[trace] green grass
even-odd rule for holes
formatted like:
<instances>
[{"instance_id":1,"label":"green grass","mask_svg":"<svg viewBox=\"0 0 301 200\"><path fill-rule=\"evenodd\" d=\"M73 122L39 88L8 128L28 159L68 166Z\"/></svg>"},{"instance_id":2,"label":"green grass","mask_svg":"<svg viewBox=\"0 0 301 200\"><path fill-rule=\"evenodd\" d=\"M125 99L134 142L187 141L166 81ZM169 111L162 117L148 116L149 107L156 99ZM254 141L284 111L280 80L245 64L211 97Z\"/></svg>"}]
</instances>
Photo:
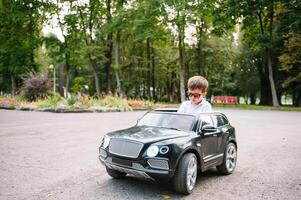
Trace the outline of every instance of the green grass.
<instances>
[{"instance_id":1,"label":"green grass","mask_svg":"<svg viewBox=\"0 0 301 200\"><path fill-rule=\"evenodd\" d=\"M301 112L301 107L295 107L291 105L286 105L278 107L269 106L253 105L246 104L230 105L216 104L212 104L213 109L224 108L233 108L249 110L268 110L285 111L296 111ZM172 107L177 108L181 105L178 103L172 103L160 102L159 104L163 107Z\"/></svg>"},{"instance_id":2,"label":"green grass","mask_svg":"<svg viewBox=\"0 0 301 200\"><path fill-rule=\"evenodd\" d=\"M301 112L301 107L295 107L288 105L276 107L270 106L252 105L246 104L230 105L216 104L212 104L213 108L236 108L250 110L268 110L285 111L297 111Z\"/></svg>"},{"instance_id":3,"label":"green grass","mask_svg":"<svg viewBox=\"0 0 301 200\"><path fill-rule=\"evenodd\" d=\"M21 106L28 106L40 108L55 109L59 104L63 104L67 107L65 108L70 110L83 109L87 109L91 107L98 107L112 109L117 109L121 111L131 111L134 109L146 109L150 110L159 107L172 107L177 108L181 105L178 103L173 103L159 102L155 104L154 102L139 99L139 100L132 99L128 100L128 99L115 96L104 96L103 98L99 99L87 96L82 96L78 97L73 95L66 99L61 98L59 95L50 95L46 97L48 98L40 99L36 102L32 102L26 101L25 97L19 96L11 97L9 98L0 96L0 106L9 108L13 108ZM249 110L264 110L287 111L294 111L301 112L301 107L295 107L288 105L277 107L268 106L254 105L243 104L233 105L213 104L213 109L218 111L218 108L233 108Z\"/></svg>"}]
</instances>

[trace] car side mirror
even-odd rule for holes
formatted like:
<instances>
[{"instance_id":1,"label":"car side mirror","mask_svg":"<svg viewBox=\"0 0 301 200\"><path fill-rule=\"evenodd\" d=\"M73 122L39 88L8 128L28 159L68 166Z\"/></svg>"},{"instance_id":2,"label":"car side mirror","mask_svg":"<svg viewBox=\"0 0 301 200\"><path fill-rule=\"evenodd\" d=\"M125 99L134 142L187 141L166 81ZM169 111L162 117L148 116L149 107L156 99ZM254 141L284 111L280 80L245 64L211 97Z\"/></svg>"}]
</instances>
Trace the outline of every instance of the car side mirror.
<instances>
[{"instance_id":1,"label":"car side mirror","mask_svg":"<svg viewBox=\"0 0 301 200\"><path fill-rule=\"evenodd\" d=\"M204 124L206 125L203 125L201 129L201 133L205 133L216 132L217 130L217 128L212 125L208 124Z\"/></svg>"}]
</instances>

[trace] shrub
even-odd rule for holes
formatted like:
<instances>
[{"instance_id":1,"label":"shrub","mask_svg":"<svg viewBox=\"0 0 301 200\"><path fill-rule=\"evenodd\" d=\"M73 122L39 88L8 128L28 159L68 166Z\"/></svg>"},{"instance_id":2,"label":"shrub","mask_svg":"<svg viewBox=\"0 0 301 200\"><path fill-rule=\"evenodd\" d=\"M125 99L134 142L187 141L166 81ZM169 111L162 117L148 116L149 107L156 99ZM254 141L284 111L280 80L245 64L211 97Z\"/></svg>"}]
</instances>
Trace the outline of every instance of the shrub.
<instances>
[{"instance_id":1,"label":"shrub","mask_svg":"<svg viewBox=\"0 0 301 200\"><path fill-rule=\"evenodd\" d=\"M115 96L108 95L103 98L99 100L95 100L94 103L94 105L99 106L105 106L113 108L116 108L122 111L132 111L132 109L129 105L127 100L123 98Z\"/></svg>"},{"instance_id":2,"label":"shrub","mask_svg":"<svg viewBox=\"0 0 301 200\"><path fill-rule=\"evenodd\" d=\"M151 101L143 100L131 100L128 102L129 106L133 107L131 108L140 109L152 109L160 107L160 105L159 104L155 104Z\"/></svg>"},{"instance_id":3,"label":"shrub","mask_svg":"<svg viewBox=\"0 0 301 200\"><path fill-rule=\"evenodd\" d=\"M77 101L76 103L78 107L84 108L88 108L92 106L93 104L94 99L90 97L87 95L81 95L83 94L77 96Z\"/></svg>"},{"instance_id":4,"label":"shrub","mask_svg":"<svg viewBox=\"0 0 301 200\"><path fill-rule=\"evenodd\" d=\"M47 76L46 76L42 74L37 74L34 72L29 72L22 78L24 81L22 89L23 95L28 99L32 101L33 100L35 100L39 98L43 98L47 96L47 93L50 88L50 81Z\"/></svg>"},{"instance_id":5,"label":"shrub","mask_svg":"<svg viewBox=\"0 0 301 200\"><path fill-rule=\"evenodd\" d=\"M0 105L1 107L10 108L15 108L15 107L20 105L20 102L19 102L15 99L14 98L4 97L5 98L1 98L0 101Z\"/></svg>"},{"instance_id":6,"label":"shrub","mask_svg":"<svg viewBox=\"0 0 301 200\"><path fill-rule=\"evenodd\" d=\"M43 100L39 100L37 103L37 107L39 108L56 109L56 108L60 101L62 101L62 99L59 95L55 94L56 95L52 95L46 96L48 97Z\"/></svg>"},{"instance_id":7,"label":"shrub","mask_svg":"<svg viewBox=\"0 0 301 200\"><path fill-rule=\"evenodd\" d=\"M84 87L86 84L85 78L83 77L77 77L73 80L73 84L71 88L71 91L75 93L78 92L82 92L84 91Z\"/></svg>"},{"instance_id":8,"label":"shrub","mask_svg":"<svg viewBox=\"0 0 301 200\"><path fill-rule=\"evenodd\" d=\"M76 95L72 94L70 94L67 99L67 103L69 106L73 106L75 104L77 100Z\"/></svg>"}]
</instances>

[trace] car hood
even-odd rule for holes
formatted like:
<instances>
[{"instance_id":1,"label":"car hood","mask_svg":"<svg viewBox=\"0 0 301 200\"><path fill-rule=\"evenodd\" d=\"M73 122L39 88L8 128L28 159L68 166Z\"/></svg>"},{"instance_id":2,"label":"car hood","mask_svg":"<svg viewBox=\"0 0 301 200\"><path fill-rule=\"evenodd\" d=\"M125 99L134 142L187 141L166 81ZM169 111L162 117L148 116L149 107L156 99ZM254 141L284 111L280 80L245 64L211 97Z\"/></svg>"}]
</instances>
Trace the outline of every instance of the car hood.
<instances>
[{"instance_id":1,"label":"car hood","mask_svg":"<svg viewBox=\"0 0 301 200\"><path fill-rule=\"evenodd\" d=\"M109 133L106 135L112 138L121 138L138 141L143 143L156 142L164 140L182 137L186 137L190 135L190 133L189 132L171 129L158 127L138 126L134 126L134 127Z\"/></svg>"}]
</instances>

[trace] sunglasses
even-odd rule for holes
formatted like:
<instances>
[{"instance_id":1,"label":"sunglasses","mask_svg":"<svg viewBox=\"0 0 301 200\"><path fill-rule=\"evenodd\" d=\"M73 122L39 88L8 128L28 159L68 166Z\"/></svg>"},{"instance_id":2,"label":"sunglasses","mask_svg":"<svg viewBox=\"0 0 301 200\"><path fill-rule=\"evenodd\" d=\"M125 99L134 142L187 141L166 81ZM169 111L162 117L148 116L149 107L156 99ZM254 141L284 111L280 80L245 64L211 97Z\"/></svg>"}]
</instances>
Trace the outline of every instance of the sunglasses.
<instances>
[{"instance_id":1,"label":"sunglasses","mask_svg":"<svg viewBox=\"0 0 301 200\"><path fill-rule=\"evenodd\" d=\"M189 97L200 98L201 94L197 93L188 93L188 95Z\"/></svg>"}]
</instances>

